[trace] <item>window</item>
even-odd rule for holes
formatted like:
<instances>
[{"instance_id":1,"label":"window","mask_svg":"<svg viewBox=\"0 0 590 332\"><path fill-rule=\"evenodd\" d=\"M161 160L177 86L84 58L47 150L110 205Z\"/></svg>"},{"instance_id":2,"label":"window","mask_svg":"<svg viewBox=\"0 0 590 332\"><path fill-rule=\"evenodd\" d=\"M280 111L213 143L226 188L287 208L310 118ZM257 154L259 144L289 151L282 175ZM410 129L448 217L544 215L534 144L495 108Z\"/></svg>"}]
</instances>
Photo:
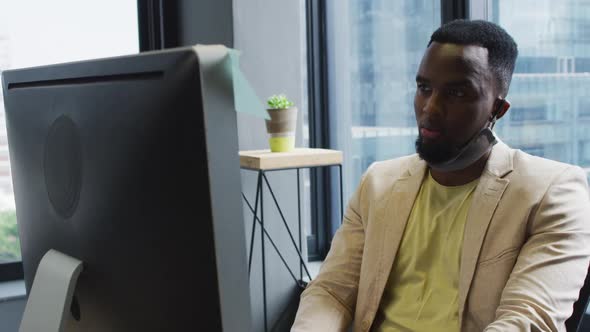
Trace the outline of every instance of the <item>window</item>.
<instances>
[{"instance_id":1,"label":"window","mask_svg":"<svg viewBox=\"0 0 590 332\"><path fill-rule=\"evenodd\" d=\"M577 101L578 113L578 119L583 119L590 120L590 101L589 101L585 99L581 98Z\"/></svg>"},{"instance_id":2,"label":"window","mask_svg":"<svg viewBox=\"0 0 590 332\"><path fill-rule=\"evenodd\" d=\"M513 36L519 47L519 57L507 99L511 101L512 107L507 116L497 123L496 129L500 137L513 148L519 148L526 152L548 158L578 165L590 172L590 150L587 145L590 140L590 105L587 101L590 97L590 31L584 28L590 26L590 0L489 0L487 18L503 27Z\"/></svg>"},{"instance_id":3,"label":"window","mask_svg":"<svg viewBox=\"0 0 590 332\"><path fill-rule=\"evenodd\" d=\"M547 120L547 111L545 105L536 105L526 106L514 105L510 110L508 114L511 121L515 124L522 124L528 121L540 121Z\"/></svg>"},{"instance_id":4,"label":"window","mask_svg":"<svg viewBox=\"0 0 590 332\"><path fill-rule=\"evenodd\" d=\"M544 146L523 146L522 145L521 150L529 154L535 155L540 157L544 157Z\"/></svg>"},{"instance_id":5,"label":"window","mask_svg":"<svg viewBox=\"0 0 590 332\"><path fill-rule=\"evenodd\" d=\"M414 144L417 134L413 106L413 97L415 90L415 77L419 63L432 33L441 24L441 0L345 0L341 1L327 1L326 18L330 142L332 147L344 151L344 197L345 203L359 184L362 174L372 162L397 157L414 153Z\"/></svg>"},{"instance_id":6,"label":"window","mask_svg":"<svg viewBox=\"0 0 590 332\"><path fill-rule=\"evenodd\" d=\"M82 2L58 0L33 2L6 0L0 0L0 72L4 70L119 55L139 52L139 44L137 14L137 0L105 0L94 2ZM10 171L2 95L0 95L0 265L21 260ZM0 279L5 279L1 274Z\"/></svg>"}]
</instances>

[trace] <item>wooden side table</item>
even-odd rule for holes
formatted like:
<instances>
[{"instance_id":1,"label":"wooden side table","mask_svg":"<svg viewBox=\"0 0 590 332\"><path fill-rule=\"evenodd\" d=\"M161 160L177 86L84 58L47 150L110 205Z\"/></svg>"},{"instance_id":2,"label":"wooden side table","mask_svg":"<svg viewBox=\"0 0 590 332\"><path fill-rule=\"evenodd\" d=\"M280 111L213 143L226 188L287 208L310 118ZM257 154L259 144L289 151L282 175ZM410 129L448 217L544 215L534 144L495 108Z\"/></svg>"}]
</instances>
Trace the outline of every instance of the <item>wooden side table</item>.
<instances>
[{"instance_id":1,"label":"wooden side table","mask_svg":"<svg viewBox=\"0 0 590 332\"><path fill-rule=\"evenodd\" d=\"M297 284L303 286L303 269L311 281L311 277L302 255L301 206L300 170L307 168L329 167L336 166L339 170L340 207L341 217L343 217L342 152L337 150L306 148L297 148L293 151L289 152L274 153L269 150L262 150L240 151L240 167L245 170L254 171L258 173L254 208L242 192L243 198L253 215L248 268L250 275L254 239L257 223L260 224L261 234L262 268L263 296L264 321L265 331L268 331L267 322L265 253L265 236L275 250ZM300 263L299 280L295 275L283 257L272 239L264 228L264 205L263 194L264 186L264 182L271 195L281 217L283 223L298 254ZM298 245L295 240L266 175L267 172L281 171L284 170L296 170L297 176L298 237ZM257 216L260 210L260 217Z\"/></svg>"}]
</instances>

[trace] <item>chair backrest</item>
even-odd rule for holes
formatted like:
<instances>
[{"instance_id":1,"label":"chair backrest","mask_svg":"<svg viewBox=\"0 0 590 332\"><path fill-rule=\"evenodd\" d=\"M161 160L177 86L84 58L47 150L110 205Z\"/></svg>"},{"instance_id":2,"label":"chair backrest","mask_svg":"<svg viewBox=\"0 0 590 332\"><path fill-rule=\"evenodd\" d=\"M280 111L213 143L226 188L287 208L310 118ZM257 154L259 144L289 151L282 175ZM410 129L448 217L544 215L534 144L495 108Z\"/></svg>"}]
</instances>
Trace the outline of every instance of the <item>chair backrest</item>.
<instances>
[{"instance_id":1,"label":"chair backrest","mask_svg":"<svg viewBox=\"0 0 590 332\"><path fill-rule=\"evenodd\" d=\"M589 301L590 295L590 268L583 286L580 291L578 299L574 304L574 309L572 315L567 319L565 323L567 332L583 332L590 331L590 315L585 315L586 309Z\"/></svg>"}]
</instances>

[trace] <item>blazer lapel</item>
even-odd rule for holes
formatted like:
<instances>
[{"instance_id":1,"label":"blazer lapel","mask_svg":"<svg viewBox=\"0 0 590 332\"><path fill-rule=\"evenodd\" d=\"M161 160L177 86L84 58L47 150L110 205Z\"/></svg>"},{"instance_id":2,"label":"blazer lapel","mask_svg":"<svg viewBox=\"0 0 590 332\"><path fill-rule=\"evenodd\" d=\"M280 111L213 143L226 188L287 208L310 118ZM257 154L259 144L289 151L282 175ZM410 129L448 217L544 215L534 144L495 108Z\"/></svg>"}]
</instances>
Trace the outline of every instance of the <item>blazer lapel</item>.
<instances>
[{"instance_id":1,"label":"blazer lapel","mask_svg":"<svg viewBox=\"0 0 590 332\"><path fill-rule=\"evenodd\" d=\"M416 157L416 158L405 173L393 185L389 195L382 200L378 210L377 217L380 226L383 230L382 245L379 268L375 281L375 287L371 295L373 308L378 306L386 284L404 232L405 227L425 174L426 168L426 163Z\"/></svg>"},{"instance_id":2,"label":"blazer lapel","mask_svg":"<svg viewBox=\"0 0 590 332\"><path fill-rule=\"evenodd\" d=\"M480 178L480 181L474 193L471 206L469 210L465 226L462 249L459 282L459 318L461 322L467 297L479 256L480 251L489 225L495 210L505 190L509 183L508 179L502 178L513 169L510 149L504 143L499 142L493 149L485 169Z\"/></svg>"}]
</instances>

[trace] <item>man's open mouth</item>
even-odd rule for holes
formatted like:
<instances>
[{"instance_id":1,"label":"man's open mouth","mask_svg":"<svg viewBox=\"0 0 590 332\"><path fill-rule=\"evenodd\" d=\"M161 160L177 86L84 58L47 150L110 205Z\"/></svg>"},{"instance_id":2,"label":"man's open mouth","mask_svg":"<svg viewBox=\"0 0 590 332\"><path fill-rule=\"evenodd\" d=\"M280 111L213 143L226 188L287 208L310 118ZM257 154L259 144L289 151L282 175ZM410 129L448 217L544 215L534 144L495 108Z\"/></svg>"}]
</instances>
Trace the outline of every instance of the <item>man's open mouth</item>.
<instances>
[{"instance_id":1,"label":"man's open mouth","mask_svg":"<svg viewBox=\"0 0 590 332\"><path fill-rule=\"evenodd\" d=\"M424 127L421 127L420 129L420 133L422 137L427 138L433 139L434 138L438 138L442 133L442 131L435 129L428 128Z\"/></svg>"}]
</instances>

